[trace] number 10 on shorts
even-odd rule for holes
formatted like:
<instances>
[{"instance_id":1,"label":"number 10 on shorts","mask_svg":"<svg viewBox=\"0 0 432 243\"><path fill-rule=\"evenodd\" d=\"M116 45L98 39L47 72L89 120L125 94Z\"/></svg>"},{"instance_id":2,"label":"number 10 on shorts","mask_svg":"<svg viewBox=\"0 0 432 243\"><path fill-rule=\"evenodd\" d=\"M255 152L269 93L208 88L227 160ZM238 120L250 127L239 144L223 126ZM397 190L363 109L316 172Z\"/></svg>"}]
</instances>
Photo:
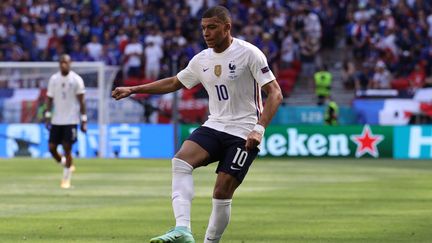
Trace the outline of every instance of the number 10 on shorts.
<instances>
[{"instance_id":1,"label":"number 10 on shorts","mask_svg":"<svg viewBox=\"0 0 432 243\"><path fill-rule=\"evenodd\" d=\"M241 149L242 148L237 148L237 151L232 162L233 164L237 164L239 167L243 167L246 161L248 154L248 152Z\"/></svg>"}]
</instances>

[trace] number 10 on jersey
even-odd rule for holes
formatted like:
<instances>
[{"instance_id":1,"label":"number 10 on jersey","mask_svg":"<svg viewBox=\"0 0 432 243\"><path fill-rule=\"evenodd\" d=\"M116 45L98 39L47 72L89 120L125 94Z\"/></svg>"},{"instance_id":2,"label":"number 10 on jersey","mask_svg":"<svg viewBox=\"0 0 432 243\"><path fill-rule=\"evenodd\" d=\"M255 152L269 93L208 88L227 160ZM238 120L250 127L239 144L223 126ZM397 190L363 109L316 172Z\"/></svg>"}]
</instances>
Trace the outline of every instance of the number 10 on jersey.
<instances>
[{"instance_id":1,"label":"number 10 on jersey","mask_svg":"<svg viewBox=\"0 0 432 243\"><path fill-rule=\"evenodd\" d=\"M217 93L219 101L226 100L228 100L229 96L228 97L228 92L226 86L222 84L223 85L215 85L215 86Z\"/></svg>"}]
</instances>

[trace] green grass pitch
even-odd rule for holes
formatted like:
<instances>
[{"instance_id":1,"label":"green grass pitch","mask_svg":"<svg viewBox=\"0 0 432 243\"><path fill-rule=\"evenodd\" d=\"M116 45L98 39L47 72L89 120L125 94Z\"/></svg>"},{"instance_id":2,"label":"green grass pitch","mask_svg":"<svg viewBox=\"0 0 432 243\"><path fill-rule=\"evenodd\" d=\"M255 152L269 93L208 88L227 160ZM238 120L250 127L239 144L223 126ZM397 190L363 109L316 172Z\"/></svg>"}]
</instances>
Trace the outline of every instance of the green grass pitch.
<instances>
[{"instance_id":1,"label":"green grass pitch","mask_svg":"<svg viewBox=\"0 0 432 243\"><path fill-rule=\"evenodd\" d=\"M341 159L260 159L255 161L243 184L236 193L233 203L231 222L222 239L222 243L345 242L432 242L432 161L361 160ZM170 196L170 160L76 159L77 170L73 177L73 189L63 190L59 187L62 171L52 160L24 159L1 159L0 164L0 242L146 242L152 237L163 233L174 225ZM202 242L211 208L211 199L215 164L195 171L195 197L192 210L193 231L197 242Z\"/></svg>"}]
</instances>

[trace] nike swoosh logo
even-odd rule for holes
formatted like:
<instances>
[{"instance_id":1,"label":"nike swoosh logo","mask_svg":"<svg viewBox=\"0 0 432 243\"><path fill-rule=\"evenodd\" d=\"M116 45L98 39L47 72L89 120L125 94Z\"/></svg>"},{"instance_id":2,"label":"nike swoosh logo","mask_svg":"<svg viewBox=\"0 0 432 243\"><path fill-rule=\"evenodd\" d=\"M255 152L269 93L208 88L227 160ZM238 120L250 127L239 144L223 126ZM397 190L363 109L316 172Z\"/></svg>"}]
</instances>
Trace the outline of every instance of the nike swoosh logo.
<instances>
[{"instance_id":1,"label":"nike swoosh logo","mask_svg":"<svg viewBox=\"0 0 432 243\"><path fill-rule=\"evenodd\" d=\"M214 238L216 239L207 238L208 241L216 241L218 239Z\"/></svg>"},{"instance_id":2,"label":"nike swoosh logo","mask_svg":"<svg viewBox=\"0 0 432 243\"><path fill-rule=\"evenodd\" d=\"M210 68L203 68L203 72L205 72Z\"/></svg>"},{"instance_id":3,"label":"nike swoosh logo","mask_svg":"<svg viewBox=\"0 0 432 243\"><path fill-rule=\"evenodd\" d=\"M231 166L231 169L234 170L241 170L241 168L237 168L233 166Z\"/></svg>"}]
</instances>

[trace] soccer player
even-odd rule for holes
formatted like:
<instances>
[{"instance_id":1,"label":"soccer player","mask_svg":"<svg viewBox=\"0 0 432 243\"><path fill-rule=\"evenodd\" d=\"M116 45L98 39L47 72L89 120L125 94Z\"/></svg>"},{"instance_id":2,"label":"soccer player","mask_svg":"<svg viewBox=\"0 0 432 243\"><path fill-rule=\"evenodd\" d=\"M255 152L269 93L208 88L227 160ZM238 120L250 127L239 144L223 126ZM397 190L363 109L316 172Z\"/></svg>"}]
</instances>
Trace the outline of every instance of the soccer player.
<instances>
[{"instance_id":1,"label":"soccer player","mask_svg":"<svg viewBox=\"0 0 432 243\"><path fill-rule=\"evenodd\" d=\"M231 36L231 20L229 11L224 7L215 5L204 12L201 22L204 39L209 48L204 50L192 58L187 67L175 76L159 80L148 84L130 87L117 87L112 94L113 98L120 99L135 93L159 94L176 91L184 87L191 88L201 82L209 94L209 108L210 114L207 120L201 127L197 128L183 144L172 160L172 204L176 222L176 226L165 234L151 239L150 243L159 243L174 242L191 243L195 241L191 232L191 202L194 195L194 189L192 171L198 167L205 166L213 162L219 161L216 171L217 175L213 193L213 207L205 237L204 242L209 243L219 242L225 229L229 223L233 193L242 182L252 162L255 158L266 127L274 115L282 99L281 89L269 67L265 56L258 48L249 43ZM261 88L267 94L267 98L264 109L262 105Z\"/></svg>"},{"instance_id":2,"label":"soccer player","mask_svg":"<svg viewBox=\"0 0 432 243\"><path fill-rule=\"evenodd\" d=\"M83 80L78 74L71 70L71 57L65 54L61 56L59 61L60 71L51 76L49 80L47 92L47 111L45 112L46 126L50 132L49 137L49 150L51 154L56 161L64 166L63 177L61 183L61 187L66 189L71 187L71 178L74 168L72 154L72 145L77 141L77 125L81 120L81 131L86 132L87 128L87 121L86 108L84 100L85 87ZM64 156L60 155L57 150L59 144L63 146Z\"/></svg>"}]
</instances>

